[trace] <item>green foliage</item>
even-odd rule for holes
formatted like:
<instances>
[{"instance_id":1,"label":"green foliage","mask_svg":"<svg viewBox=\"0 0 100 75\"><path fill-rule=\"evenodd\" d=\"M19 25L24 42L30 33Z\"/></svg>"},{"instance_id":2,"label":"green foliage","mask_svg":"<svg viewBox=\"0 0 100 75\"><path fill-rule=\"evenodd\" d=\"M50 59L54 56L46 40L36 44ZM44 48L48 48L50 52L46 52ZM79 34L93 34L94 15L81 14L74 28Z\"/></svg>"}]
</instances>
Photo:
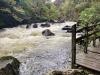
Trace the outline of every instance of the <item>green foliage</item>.
<instances>
[{"instance_id":1,"label":"green foliage","mask_svg":"<svg viewBox=\"0 0 100 75\"><path fill-rule=\"evenodd\" d=\"M93 19L96 14L95 9L93 8L89 8L85 9L85 10L81 12L79 19L84 20L85 22L89 22L92 18Z\"/></svg>"},{"instance_id":2,"label":"green foliage","mask_svg":"<svg viewBox=\"0 0 100 75\"><path fill-rule=\"evenodd\" d=\"M60 15L60 13L53 4L48 3L46 6L47 6L49 10L48 14L50 15L48 16L49 20L51 20L49 19L53 20L57 19Z\"/></svg>"},{"instance_id":3,"label":"green foliage","mask_svg":"<svg viewBox=\"0 0 100 75\"><path fill-rule=\"evenodd\" d=\"M37 0L39 1L35 0L0 0L0 28L5 27L11 27L15 26L20 23L25 23L38 22L50 20L54 20L58 18L60 14L60 13L56 8L54 5L55 4L50 3L46 3L45 0Z\"/></svg>"},{"instance_id":4,"label":"green foliage","mask_svg":"<svg viewBox=\"0 0 100 75\"><path fill-rule=\"evenodd\" d=\"M78 12L84 11L84 9L88 8L92 5L88 2L82 2L84 3L77 4L75 7L75 11Z\"/></svg>"},{"instance_id":5,"label":"green foliage","mask_svg":"<svg viewBox=\"0 0 100 75\"><path fill-rule=\"evenodd\" d=\"M85 11L85 9L90 8L94 8L97 12L99 12L100 15L100 0L66 0L63 4L62 2L60 8L59 6L59 11L62 13L66 14L66 17L69 21L71 19L72 20L76 20L77 21L80 15L80 13L84 13L81 11ZM58 6L57 5L57 7L58 7ZM91 10L92 9L90 9L90 10Z\"/></svg>"},{"instance_id":6,"label":"green foliage","mask_svg":"<svg viewBox=\"0 0 100 75\"><path fill-rule=\"evenodd\" d=\"M65 3L62 3L61 7L58 9L65 13L67 13L73 8L73 4L70 0L70 2L66 1Z\"/></svg>"},{"instance_id":7,"label":"green foliage","mask_svg":"<svg viewBox=\"0 0 100 75\"><path fill-rule=\"evenodd\" d=\"M7 27L11 26L11 27L15 26L20 23L26 23L37 22L53 20L57 19L61 16L59 15L65 15L63 16L67 18L67 20L78 20L78 18L84 20L86 22L91 22L95 21L100 20L100 1L98 0L98 2L94 0L90 0L90 3L89 0L56 0L54 4L53 3L47 3L50 2L49 0L48 1L46 4L45 0L0 0L0 25L1 29L3 27Z\"/></svg>"},{"instance_id":8,"label":"green foliage","mask_svg":"<svg viewBox=\"0 0 100 75\"><path fill-rule=\"evenodd\" d=\"M97 22L97 20L100 20L100 14L97 13L96 9L92 7L93 8L88 8L81 12L80 17L79 15L79 19L84 21L86 24L86 22L90 24L94 22Z\"/></svg>"},{"instance_id":9,"label":"green foliage","mask_svg":"<svg viewBox=\"0 0 100 75\"><path fill-rule=\"evenodd\" d=\"M12 5L16 5L16 1L12 0L2 0L6 3Z\"/></svg>"},{"instance_id":10,"label":"green foliage","mask_svg":"<svg viewBox=\"0 0 100 75\"><path fill-rule=\"evenodd\" d=\"M99 2L95 5L94 6L94 7L98 14L100 14L100 2Z\"/></svg>"},{"instance_id":11,"label":"green foliage","mask_svg":"<svg viewBox=\"0 0 100 75\"><path fill-rule=\"evenodd\" d=\"M24 19L29 19L30 17L31 16L32 16L33 11L34 13L34 7L33 9L34 5L32 0L20 0L20 2L18 4L17 9L21 9L19 11L23 12L21 13L21 17Z\"/></svg>"},{"instance_id":12,"label":"green foliage","mask_svg":"<svg viewBox=\"0 0 100 75\"><path fill-rule=\"evenodd\" d=\"M64 3L62 3L61 7L59 9L61 12L61 14L66 15L67 19L71 19L73 14L73 11L75 6L73 2L71 1L67 1Z\"/></svg>"}]
</instances>

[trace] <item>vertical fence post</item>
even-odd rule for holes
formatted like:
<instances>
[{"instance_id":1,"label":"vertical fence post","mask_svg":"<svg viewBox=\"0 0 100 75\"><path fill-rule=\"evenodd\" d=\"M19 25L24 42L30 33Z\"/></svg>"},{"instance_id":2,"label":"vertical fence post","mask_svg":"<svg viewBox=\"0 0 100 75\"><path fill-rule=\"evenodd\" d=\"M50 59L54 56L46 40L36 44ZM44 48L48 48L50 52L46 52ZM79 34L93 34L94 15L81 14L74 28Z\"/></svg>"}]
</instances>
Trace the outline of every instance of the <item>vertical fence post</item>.
<instances>
[{"instance_id":1,"label":"vertical fence post","mask_svg":"<svg viewBox=\"0 0 100 75\"><path fill-rule=\"evenodd\" d=\"M84 42L84 53L87 53L88 41L88 23L86 23L85 26L86 26L85 31L85 36L86 36L84 40L85 44Z\"/></svg>"},{"instance_id":2,"label":"vertical fence post","mask_svg":"<svg viewBox=\"0 0 100 75\"><path fill-rule=\"evenodd\" d=\"M76 24L72 26L72 59L71 68L74 69L75 68L76 58Z\"/></svg>"}]
</instances>

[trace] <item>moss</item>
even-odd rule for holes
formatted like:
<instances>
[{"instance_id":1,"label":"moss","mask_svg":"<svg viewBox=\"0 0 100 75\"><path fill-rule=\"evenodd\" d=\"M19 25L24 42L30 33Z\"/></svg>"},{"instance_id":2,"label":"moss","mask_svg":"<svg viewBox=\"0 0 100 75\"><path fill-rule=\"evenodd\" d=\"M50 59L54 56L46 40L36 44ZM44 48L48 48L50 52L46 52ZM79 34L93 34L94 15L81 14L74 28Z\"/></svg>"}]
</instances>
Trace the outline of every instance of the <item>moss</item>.
<instances>
[{"instance_id":1,"label":"moss","mask_svg":"<svg viewBox=\"0 0 100 75\"><path fill-rule=\"evenodd\" d=\"M63 75L63 72L61 71L54 71L53 70L52 75Z\"/></svg>"},{"instance_id":2,"label":"moss","mask_svg":"<svg viewBox=\"0 0 100 75\"><path fill-rule=\"evenodd\" d=\"M0 61L12 59L14 59L14 57L10 56L4 56L0 58Z\"/></svg>"},{"instance_id":3,"label":"moss","mask_svg":"<svg viewBox=\"0 0 100 75\"><path fill-rule=\"evenodd\" d=\"M90 75L86 72L84 71L78 72L80 71L76 70L74 72L73 71L71 75Z\"/></svg>"},{"instance_id":4,"label":"moss","mask_svg":"<svg viewBox=\"0 0 100 75\"><path fill-rule=\"evenodd\" d=\"M100 75L100 72L98 72L94 70L84 67L79 68L82 70L85 70L83 71L89 74L96 75Z\"/></svg>"},{"instance_id":5,"label":"moss","mask_svg":"<svg viewBox=\"0 0 100 75\"><path fill-rule=\"evenodd\" d=\"M5 57L1 57L0 60L0 61L11 60L9 59L13 60L12 63L8 63L4 68L0 69L0 75L19 75L19 68L20 62L15 58L11 56L3 56Z\"/></svg>"}]
</instances>

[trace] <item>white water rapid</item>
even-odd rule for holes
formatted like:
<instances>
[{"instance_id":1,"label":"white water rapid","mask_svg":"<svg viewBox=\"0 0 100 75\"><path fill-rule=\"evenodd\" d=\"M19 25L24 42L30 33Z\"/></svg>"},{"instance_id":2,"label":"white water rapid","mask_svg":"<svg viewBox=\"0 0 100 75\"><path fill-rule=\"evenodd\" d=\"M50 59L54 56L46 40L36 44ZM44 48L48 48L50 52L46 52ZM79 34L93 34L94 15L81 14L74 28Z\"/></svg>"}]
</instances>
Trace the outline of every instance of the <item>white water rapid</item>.
<instances>
[{"instance_id":1,"label":"white water rapid","mask_svg":"<svg viewBox=\"0 0 100 75\"><path fill-rule=\"evenodd\" d=\"M43 28L39 26L38 28L33 28L27 29L26 30L25 25L20 27L10 28L6 28L2 31L0 31L0 57L10 55L15 57L21 62L20 69L20 75L42 75L48 72L53 70L66 69L70 67L70 62L68 62L69 56L70 58L71 50L71 34L69 33L65 33L65 31L61 30L64 26L68 25L72 25L76 23L77 22L64 22L66 23L61 23L51 24L51 27L45 28ZM46 29L50 29L55 35L56 36L46 37L42 36L41 32ZM40 25L40 23L37 24Z\"/></svg>"}]
</instances>

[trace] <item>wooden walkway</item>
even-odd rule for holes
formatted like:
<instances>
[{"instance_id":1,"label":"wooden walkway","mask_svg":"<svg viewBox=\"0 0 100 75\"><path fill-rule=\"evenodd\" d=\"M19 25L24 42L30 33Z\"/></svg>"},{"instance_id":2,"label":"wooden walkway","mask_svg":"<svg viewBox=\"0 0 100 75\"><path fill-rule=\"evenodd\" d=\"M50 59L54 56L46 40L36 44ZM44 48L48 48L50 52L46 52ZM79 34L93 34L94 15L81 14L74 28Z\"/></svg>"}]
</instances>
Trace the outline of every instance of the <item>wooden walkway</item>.
<instances>
[{"instance_id":1,"label":"wooden walkway","mask_svg":"<svg viewBox=\"0 0 100 75\"><path fill-rule=\"evenodd\" d=\"M76 64L81 66L89 68L94 70L100 72L100 42L97 38L96 43L96 47L92 46L92 42L88 48L87 55L86 53L78 54L76 56Z\"/></svg>"}]
</instances>

